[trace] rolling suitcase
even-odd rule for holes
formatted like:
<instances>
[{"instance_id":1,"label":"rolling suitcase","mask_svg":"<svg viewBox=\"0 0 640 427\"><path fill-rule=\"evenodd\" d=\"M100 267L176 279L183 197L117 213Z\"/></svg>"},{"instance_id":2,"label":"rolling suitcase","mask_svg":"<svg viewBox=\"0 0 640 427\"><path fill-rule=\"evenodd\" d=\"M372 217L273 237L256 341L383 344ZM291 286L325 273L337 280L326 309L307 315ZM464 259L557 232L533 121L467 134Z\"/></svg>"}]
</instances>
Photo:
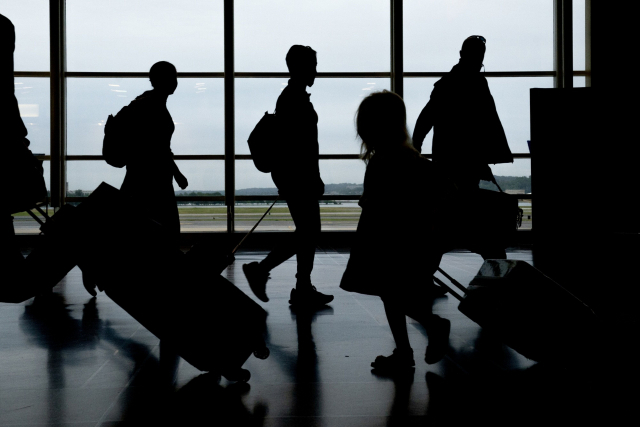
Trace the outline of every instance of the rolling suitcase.
<instances>
[{"instance_id":1,"label":"rolling suitcase","mask_svg":"<svg viewBox=\"0 0 640 427\"><path fill-rule=\"evenodd\" d=\"M198 369L218 373L231 380L249 380L249 372L240 368L252 353L260 358L266 358L269 353L263 338L266 322L266 312L249 297L219 274L228 265L229 257L212 247L196 246L185 255L172 245L161 225L149 219L127 215L125 207L131 202L116 189L103 183L77 208L84 218L99 225L93 227L92 236L84 241L83 267L98 279L98 286L115 302L163 342L171 345L181 357Z\"/></svg>"},{"instance_id":2,"label":"rolling suitcase","mask_svg":"<svg viewBox=\"0 0 640 427\"><path fill-rule=\"evenodd\" d=\"M469 287L465 288L441 269L438 270L457 287L464 292L464 297L460 296L441 280L434 276L436 283L447 288L453 296L460 300L459 310L476 323L498 335L504 343L526 357L535 361L547 361L571 358L582 353L593 353L596 339L597 321L595 314L588 306L564 288L524 261L510 260L485 260L476 276L470 283Z\"/></svg>"},{"instance_id":3,"label":"rolling suitcase","mask_svg":"<svg viewBox=\"0 0 640 427\"><path fill-rule=\"evenodd\" d=\"M80 249L77 244L81 235L84 231L80 225L76 209L70 205L65 205L50 218L39 206L34 208L46 219L46 223L32 212L28 211L40 224L43 235L37 245L24 260L20 260L10 270L9 278L2 295L2 302L20 303L35 296L49 291L61 281L78 263Z\"/></svg>"}]
</instances>

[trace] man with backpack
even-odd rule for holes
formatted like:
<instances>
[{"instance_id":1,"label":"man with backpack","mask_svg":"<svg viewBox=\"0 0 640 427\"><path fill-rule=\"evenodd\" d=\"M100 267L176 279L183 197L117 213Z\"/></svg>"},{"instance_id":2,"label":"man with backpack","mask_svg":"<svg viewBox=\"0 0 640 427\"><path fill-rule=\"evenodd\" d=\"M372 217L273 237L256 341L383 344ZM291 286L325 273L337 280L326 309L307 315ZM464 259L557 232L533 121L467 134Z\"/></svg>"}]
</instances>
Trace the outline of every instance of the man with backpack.
<instances>
[{"instance_id":1,"label":"man with backpack","mask_svg":"<svg viewBox=\"0 0 640 427\"><path fill-rule=\"evenodd\" d=\"M305 87L313 86L317 72L316 52L308 46L293 45L287 53L286 60L291 77L287 86L279 96L276 107L276 116L278 135L274 142L273 168L271 172L274 183L278 189L280 197L285 199L296 228L293 238L284 242L271 251L264 260L243 265L243 270L252 290L260 300L267 302L266 285L271 270L293 256L297 256L296 287L291 291L290 304L307 307L324 305L332 301L334 297L318 292L311 282L311 277L317 241L321 229L319 204L318 199L324 192L324 184L320 176L318 134L317 126L318 118Z\"/></svg>"}]
</instances>

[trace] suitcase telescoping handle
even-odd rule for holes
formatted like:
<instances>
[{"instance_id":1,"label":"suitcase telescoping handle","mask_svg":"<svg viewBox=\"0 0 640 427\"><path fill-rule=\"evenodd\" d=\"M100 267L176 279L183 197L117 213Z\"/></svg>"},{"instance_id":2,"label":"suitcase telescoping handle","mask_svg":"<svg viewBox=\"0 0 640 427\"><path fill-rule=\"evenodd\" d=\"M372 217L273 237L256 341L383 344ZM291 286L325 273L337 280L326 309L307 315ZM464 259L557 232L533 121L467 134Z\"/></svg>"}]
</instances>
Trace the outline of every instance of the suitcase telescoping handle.
<instances>
[{"instance_id":1,"label":"suitcase telescoping handle","mask_svg":"<svg viewBox=\"0 0 640 427\"><path fill-rule=\"evenodd\" d=\"M231 258L235 254L242 244L252 233L271 210L275 204L278 200L278 198L276 198L269 208L265 212L260 219L253 227L242 239L236 246L231 253Z\"/></svg>"},{"instance_id":2,"label":"suitcase telescoping handle","mask_svg":"<svg viewBox=\"0 0 640 427\"><path fill-rule=\"evenodd\" d=\"M37 210L40 215L45 218L45 221L42 221L37 215L32 212L32 210L27 210L26 212L36 221L42 226L44 226L46 221L50 220L50 218L48 214L48 206L47 208L47 212L43 211L41 207L41 204L37 204L33 209Z\"/></svg>"},{"instance_id":3,"label":"suitcase telescoping handle","mask_svg":"<svg viewBox=\"0 0 640 427\"><path fill-rule=\"evenodd\" d=\"M433 277L434 282L448 290L450 294L460 301L461 301L467 289L450 275L440 268L438 268L438 272L439 272L444 276L457 288L462 291L462 297L456 292L448 285L438 278L434 276Z\"/></svg>"}]
</instances>

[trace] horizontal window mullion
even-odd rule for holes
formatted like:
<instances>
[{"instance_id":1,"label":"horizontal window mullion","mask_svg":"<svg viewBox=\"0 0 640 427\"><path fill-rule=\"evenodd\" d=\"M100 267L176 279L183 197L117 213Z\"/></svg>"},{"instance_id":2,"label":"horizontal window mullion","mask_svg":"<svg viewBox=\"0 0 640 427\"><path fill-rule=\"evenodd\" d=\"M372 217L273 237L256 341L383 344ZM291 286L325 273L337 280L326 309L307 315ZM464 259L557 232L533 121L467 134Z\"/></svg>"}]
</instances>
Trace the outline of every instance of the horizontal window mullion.
<instances>
[{"instance_id":1,"label":"horizontal window mullion","mask_svg":"<svg viewBox=\"0 0 640 427\"><path fill-rule=\"evenodd\" d=\"M149 72L65 72L63 77L72 78L149 78ZM178 78L224 78L224 72L177 72Z\"/></svg>"},{"instance_id":2,"label":"horizontal window mullion","mask_svg":"<svg viewBox=\"0 0 640 427\"><path fill-rule=\"evenodd\" d=\"M553 77L557 74L555 71L494 71L490 72L480 73L487 77ZM404 72L402 76L409 78L432 77L442 77L449 72Z\"/></svg>"},{"instance_id":3,"label":"horizontal window mullion","mask_svg":"<svg viewBox=\"0 0 640 427\"><path fill-rule=\"evenodd\" d=\"M225 155L174 155L174 160L225 160ZM99 161L104 160L104 157L101 155L70 155L66 156L66 161Z\"/></svg>"},{"instance_id":4,"label":"horizontal window mullion","mask_svg":"<svg viewBox=\"0 0 640 427\"><path fill-rule=\"evenodd\" d=\"M369 77L374 78L374 77L381 78L390 78L391 74L390 72L318 72L316 78L365 78ZM240 78L289 78L290 74L287 72L235 72L233 77Z\"/></svg>"},{"instance_id":5,"label":"horizontal window mullion","mask_svg":"<svg viewBox=\"0 0 640 427\"><path fill-rule=\"evenodd\" d=\"M174 160L225 160L225 155L174 155ZM319 154L319 160L360 160L360 154ZM65 157L67 161L97 161L104 160L103 155L69 155ZM531 159L531 153L514 153L513 155L514 159ZM252 156L248 154L239 154L235 156L235 160L252 160ZM50 155L40 155L36 157L41 160L50 160ZM433 154L423 154L424 157L428 158L432 158Z\"/></svg>"},{"instance_id":6,"label":"horizontal window mullion","mask_svg":"<svg viewBox=\"0 0 640 427\"><path fill-rule=\"evenodd\" d=\"M50 78L51 74L49 71L15 71L14 73L14 77L41 77Z\"/></svg>"},{"instance_id":7,"label":"horizontal window mullion","mask_svg":"<svg viewBox=\"0 0 640 427\"><path fill-rule=\"evenodd\" d=\"M179 202L187 202L192 201L196 202L209 201L215 201L224 202L225 198L224 196L176 196L176 200ZM235 202L262 201L273 201L280 197L276 195L240 195L235 195ZM324 195L319 197L318 200L354 201L360 200L360 195L331 195ZM532 200L533 196L532 194L512 194L519 200ZM84 202L88 197L67 197L66 202Z\"/></svg>"}]
</instances>

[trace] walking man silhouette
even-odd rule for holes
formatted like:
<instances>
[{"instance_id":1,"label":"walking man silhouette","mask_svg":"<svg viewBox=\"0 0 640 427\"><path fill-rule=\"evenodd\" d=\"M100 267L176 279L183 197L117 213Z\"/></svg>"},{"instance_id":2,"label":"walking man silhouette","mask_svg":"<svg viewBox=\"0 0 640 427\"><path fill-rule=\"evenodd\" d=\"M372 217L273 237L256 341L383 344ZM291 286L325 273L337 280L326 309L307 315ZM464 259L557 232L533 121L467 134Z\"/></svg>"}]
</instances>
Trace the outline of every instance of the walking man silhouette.
<instances>
[{"instance_id":1,"label":"walking man silhouette","mask_svg":"<svg viewBox=\"0 0 640 427\"><path fill-rule=\"evenodd\" d=\"M413 137L413 144L420 152L426 135L434 128L433 145L433 161L456 185L462 193L479 189L480 180L495 182L495 178L488 164L513 162L513 158L486 79L480 71L482 67L486 48L486 39L478 35L473 35L464 40L460 53L459 63L446 75L436 82L429 101L420 114L415 127ZM492 248L489 241L487 246L476 250L484 258L506 258L505 248Z\"/></svg>"},{"instance_id":2,"label":"walking man silhouette","mask_svg":"<svg viewBox=\"0 0 640 427\"><path fill-rule=\"evenodd\" d=\"M134 141L127 156L127 172L120 190L131 197L138 197L143 193L154 210L148 214L168 229L177 247L179 241L180 224L173 183L174 178L181 189L185 189L188 185L186 177L181 173L174 160L170 145L175 126L166 104L169 95L174 93L178 85L176 68L169 62L161 61L154 64L150 69L149 76L153 90L146 91L130 103L127 119Z\"/></svg>"},{"instance_id":3,"label":"walking man silhouette","mask_svg":"<svg viewBox=\"0 0 640 427\"><path fill-rule=\"evenodd\" d=\"M311 284L311 278L317 241L321 228L318 198L324 193L324 185L319 172L318 116L310 100L310 95L305 88L313 86L317 72L317 61L316 52L308 46L294 45L289 50L286 56L286 61L291 77L278 99L276 106L276 115L281 137L275 150L277 159L272 172L272 178L281 198L285 199L296 228L293 238L285 241L271 251L264 260L243 265L243 270L253 292L261 300L267 303L266 284L271 270L293 256L297 256L297 279L295 288L291 290L290 304L303 307L321 306L332 301L334 296L321 293Z\"/></svg>"}]
</instances>

